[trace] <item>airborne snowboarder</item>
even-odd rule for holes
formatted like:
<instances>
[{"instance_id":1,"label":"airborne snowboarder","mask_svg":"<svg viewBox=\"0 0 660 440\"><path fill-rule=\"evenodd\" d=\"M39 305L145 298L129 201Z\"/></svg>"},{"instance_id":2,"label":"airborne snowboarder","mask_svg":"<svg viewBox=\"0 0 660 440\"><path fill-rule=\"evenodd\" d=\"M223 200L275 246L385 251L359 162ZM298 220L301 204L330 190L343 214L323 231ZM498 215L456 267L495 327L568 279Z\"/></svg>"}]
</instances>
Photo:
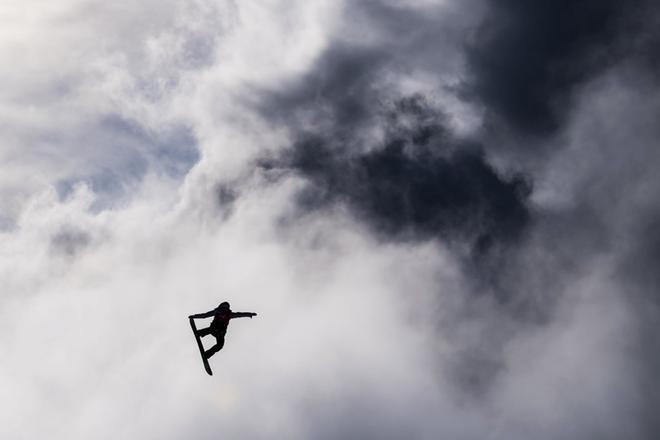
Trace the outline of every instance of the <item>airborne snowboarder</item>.
<instances>
[{"instance_id":1,"label":"airborne snowboarder","mask_svg":"<svg viewBox=\"0 0 660 440\"><path fill-rule=\"evenodd\" d=\"M205 369L209 375L213 375L208 363L208 359L223 348L228 325L230 319L244 317L253 317L258 314L250 312L233 312L230 308L229 302L222 302L217 308L208 312L190 315L189 320L194 334L204 363ZM207 335L213 335L216 339L216 345L205 351L200 338ZM196 327L194 319L208 318L214 317L209 327L199 330Z\"/></svg>"}]
</instances>

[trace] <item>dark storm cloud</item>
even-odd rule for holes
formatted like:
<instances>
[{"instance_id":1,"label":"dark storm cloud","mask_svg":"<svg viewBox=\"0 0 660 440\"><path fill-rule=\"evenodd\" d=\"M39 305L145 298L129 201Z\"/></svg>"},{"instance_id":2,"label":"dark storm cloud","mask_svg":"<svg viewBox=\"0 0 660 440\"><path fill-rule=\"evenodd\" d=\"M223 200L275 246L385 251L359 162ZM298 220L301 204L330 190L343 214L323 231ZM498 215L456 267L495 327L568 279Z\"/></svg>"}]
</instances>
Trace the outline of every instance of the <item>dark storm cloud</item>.
<instances>
[{"instance_id":1,"label":"dark storm cloud","mask_svg":"<svg viewBox=\"0 0 660 440\"><path fill-rule=\"evenodd\" d=\"M322 52L306 72L273 89L254 91L258 98L257 109L268 120L298 130L311 129L331 129L333 137L357 134L350 131L363 130L380 111L380 103L399 99L393 87L401 78L409 78L419 72L432 72L439 84L430 84L431 89L444 81L439 78L457 71L460 64L461 51L458 43L475 18L460 8L439 6L414 9L378 1L365 1L348 3L338 34ZM466 7L479 11L478 2L465 0Z\"/></svg>"},{"instance_id":2,"label":"dark storm cloud","mask_svg":"<svg viewBox=\"0 0 660 440\"><path fill-rule=\"evenodd\" d=\"M261 112L271 120L293 126L301 125L310 120L315 123L330 124L345 131L361 126L372 113L375 95L375 82L376 76L386 60L386 55L380 49L363 48L347 45L339 45L330 48L318 61L312 72L306 75L288 89L272 91L261 104Z\"/></svg>"},{"instance_id":3,"label":"dark storm cloud","mask_svg":"<svg viewBox=\"0 0 660 440\"><path fill-rule=\"evenodd\" d=\"M621 268L621 274L627 281L635 286L644 288L648 286L660 286L660 213L654 212L645 217L639 218L635 233L630 241L630 246L625 255ZM654 292L650 299L660 307L660 292Z\"/></svg>"},{"instance_id":4,"label":"dark storm cloud","mask_svg":"<svg viewBox=\"0 0 660 440\"><path fill-rule=\"evenodd\" d=\"M637 325L639 329L640 339L638 345L634 347L633 355L637 356L642 359L644 371L642 375L642 393L644 400L643 416L650 439L660 431L660 421L657 416L660 410L660 388L657 384L656 374L660 369L660 341L657 337L659 330L660 310L660 214L657 213L644 221L645 225L639 228L638 235L630 250L624 257L623 262L619 268L621 276L627 288L627 294L631 299L637 310Z\"/></svg>"},{"instance_id":5,"label":"dark storm cloud","mask_svg":"<svg viewBox=\"0 0 660 440\"><path fill-rule=\"evenodd\" d=\"M640 26L639 15L645 13L648 2L644 0L619 1L615 0L503 0L490 2L491 8L468 47L467 56L471 78L468 82L467 92L485 105L491 116L526 134L550 134L561 126L570 113L573 95L577 87L612 65L631 49L648 50L647 42L636 46L629 32Z\"/></svg>"},{"instance_id":6,"label":"dark storm cloud","mask_svg":"<svg viewBox=\"0 0 660 440\"><path fill-rule=\"evenodd\" d=\"M421 96L400 99L382 118L386 131L384 144L372 149L365 150L333 136L305 135L279 158L262 164L265 169L289 170L308 179L309 184L299 195L297 201L300 209L306 211L322 209L334 203L345 203L363 220L385 239L415 239L442 238L449 242L466 240L478 251L485 250L494 242L506 242L516 239L531 218L525 203L530 190L529 182L522 175L502 176L488 164L479 146L455 139L447 128L442 113L430 107Z\"/></svg>"},{"instance_id":7,"label":"dark storm cloud","mask_svg":"<svg viewBox=\"0 0 660 440\"><path fill-rule=\"evenodd\" d=\"M642 0L621 1L607 0L565 0L556 1L492 0L483 20L467 47L467 92L471 99L484 105L490 134L511 129L520 134L540 136L527 138L522 144L530 150L538 150L541 144L538 140L576 123L576 112L591 114L604 110L584 108L584 87L607 75L619 75L616 85L598 91L599 99L607 103L608 117L600 116L607 127L588 127L580 142L581 159L594 165L577 171L584 185L572 189L571 205L537 218L534 243L522 255L524 260L507 265L525 273L526 277L498 276L493 284L513 280L523 285L548 270L528 267L530 263L542 263L529 256L541 251L550 259L537 266L552 268L552 276L542 275L544 284L558 291L582 267L598 255L617 254L621 261L616 270L625 288L623 293L639 311L639 328L646 345L637 355L648 371L657 370L656 344L645 335L657 333L656 321L660 310L657 293L660 286L660 240L658 236L658 210L637 206L625 212L626 222L636 225L621 244L613 223L620 220L614 200L627 200L641 182L657 193L657 188L645 172L621 172L640 166L637 158L644 157L645 166L657 167L658 159L648 139L658 139L654 126L659 116L651 90L657 90L660 47L660 8L657 2ZM657 413L660 397L657 387L647 387L649 411ZM646 87L650 89L623 113L620 99L628 94L634 96ZM546 296L534 310L546 312L555 301ZM649 438L657 434L658 424L653 420ZM615 146L601 131L609 132L619 143ZM625 147L629 157L623 157L614 151ZM601 143L600 148L592 149L589 142ZM622 252L614 246L618 244L626 250ZM606 157L606 164L600 163L601 157ZM528 295L519 298L536 300ZM497 148L508 148L498 143Z\"/></svg>"},{"instance_id":8,"label":"dark storm cloud","mask_svg":"<svg viewBox=\"0 0 660 440\"><path fill-rule=\"evenodd\" d=\"M328 47L306 73L277 90L263 91L257 108L268 121L289 128L295 142L278 156L261 158L259 164L270 176L295 175L306 179L306 187L297 194L295 219L306 213L318 213L343 205L383 241L421 241L439 239L455 248L477 284L488 283L489 290L502 302L509 302L515 291L508 292L499 272L504 270L500 261L521 241L533 218L527 203L533 182L529 176L516 172L500 172L490 163L487 155L488 145L459 137L441 106L421 94L404 97L392 85L392 78L406 78L414 71L446 73L456 68L462 32L474 18L467 19L450 10L396 8L377 2L368 2L351 8L346 20L368 27L373 37L368 42L340 40ZM482 368L488 360L473 367L470 371L489 373L470 374L469 383L480 383L488 380L477 376L491 375L492 368ZM425 90L443 86L442 80ZM470 353L471 358L483 358Z\"/></svg>"},{"instance_id":9,"label":"dark storm cloud","mask_svg":"<svg viewBox=\"0 0 660 440\"><path fill-rule=\"evenodd\" d=\"M306 211L323 209L338 203L344 203L385 240L442 238L448 241L468 242L471 248L478 252L486 250L494 243L509 242L517 238L531 218L525 203L532 183L521 175L502 176L488 162L482 145L455 137L443 112L422 95L403 97L391 85L392 78L409 76L412 71L452 71L457 61L457 29L465 28L470 21L448 8L407 9L376 2L365 2L350 7L346 15L346 21L369 30L370 37L363 41L358 31L355 40L342 39L329 46L305 75L277 90L264 91L257 108L270 122L288 127L295 140L292 146L279 157L260 161L264 168L286 170L305 177L309 184L297 199L299 210ZM384 131L384 139L374 139L373 131ZM438 21L447 22L447 26L438 26Z\"/></svg>"}]
</instances>

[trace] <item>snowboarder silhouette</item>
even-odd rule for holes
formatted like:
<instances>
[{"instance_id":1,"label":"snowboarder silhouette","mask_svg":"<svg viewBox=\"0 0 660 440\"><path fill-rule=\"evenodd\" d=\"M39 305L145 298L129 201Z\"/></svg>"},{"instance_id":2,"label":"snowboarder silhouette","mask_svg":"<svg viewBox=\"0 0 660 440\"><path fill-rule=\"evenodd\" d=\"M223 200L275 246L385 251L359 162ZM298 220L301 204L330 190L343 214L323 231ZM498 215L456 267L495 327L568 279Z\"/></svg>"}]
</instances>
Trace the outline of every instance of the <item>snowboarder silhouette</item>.
<instances>
[{"instance_id":1,"label":"snowboarder silhouette","mask_svg":"<svg viewBox=\"0 0 660 440\"><path fill-rule=\"evenodd\" d=\"M252 318L258 314L251 312L233 312L230 308L229 302L222 302L217 308L208 312L190 315L189 320L197 341L198 345L204 364L206 370L209 375L213 375L208 363L208 359L223 348L225 337L230 319L236 318L247 317ZM210 334L216 338L216 345L205 351L201 342L201 338ZM196 327L194 319L208 318L214 317L209 327L199 330Z\"/></svg>"}]
</instances>

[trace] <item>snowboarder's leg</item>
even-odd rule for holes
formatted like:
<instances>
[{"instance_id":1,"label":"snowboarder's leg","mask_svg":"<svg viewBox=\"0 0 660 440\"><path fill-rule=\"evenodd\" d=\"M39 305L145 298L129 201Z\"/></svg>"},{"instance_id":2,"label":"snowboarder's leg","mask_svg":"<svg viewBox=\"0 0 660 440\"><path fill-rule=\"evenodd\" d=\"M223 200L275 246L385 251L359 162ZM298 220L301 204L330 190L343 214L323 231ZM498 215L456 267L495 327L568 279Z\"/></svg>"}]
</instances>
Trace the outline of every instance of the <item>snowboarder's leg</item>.
<instances>
[{"instance_id":1,"label":"snowboarder's leg","mask_svg":"<svg viewBox=\"0 0 660 440\"><path fill-rule=\"evenodd\" d=\"M222 349L224 345L224 336L220 337L216 337L217 343L212 347L206 351L204 355L207 359L209 358Z\"/></svg>"},{"instance_id":2,"label":"snowboarder's leg","mask_svg":"<svg viewBox=\"0 0 660 440\"><path fill-rule=\"evenodd\" d=\"M211 334L211 330L210 327L209 327L202 329L198 330L197 334L201 337Z\"/></svg>"}]
</instances>

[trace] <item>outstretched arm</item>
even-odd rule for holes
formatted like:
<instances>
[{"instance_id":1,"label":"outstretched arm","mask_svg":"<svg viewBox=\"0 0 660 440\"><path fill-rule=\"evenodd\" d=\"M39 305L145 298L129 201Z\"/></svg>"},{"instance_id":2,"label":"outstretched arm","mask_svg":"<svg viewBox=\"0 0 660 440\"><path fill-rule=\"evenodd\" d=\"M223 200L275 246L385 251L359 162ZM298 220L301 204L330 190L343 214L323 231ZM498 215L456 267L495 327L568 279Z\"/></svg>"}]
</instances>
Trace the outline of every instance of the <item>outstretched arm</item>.
<instances>
[{"instance_id":1,"label":"outstretched arm","mask_svg":"<svg viewBox=\"0 0 660 440\"><path fill-rule=\"evenodd\" d=\"M214 316L215 312L215 310L211 310L211 311L203 313L195 314L189 316L189 318L193 319L208 318Z\"/></svg>"},{"instance_id":2,"label":"outstretched arm","mask_svg":"<svg viewBox=\"0 0 660 440\"><path fill-rule=\"evenodd\" d=\"M232 320L234 318L248 317L252 318L253 316L257 316L257 313L249 312L232 312L231 316Z\"/></svg>"}]
</instances>

